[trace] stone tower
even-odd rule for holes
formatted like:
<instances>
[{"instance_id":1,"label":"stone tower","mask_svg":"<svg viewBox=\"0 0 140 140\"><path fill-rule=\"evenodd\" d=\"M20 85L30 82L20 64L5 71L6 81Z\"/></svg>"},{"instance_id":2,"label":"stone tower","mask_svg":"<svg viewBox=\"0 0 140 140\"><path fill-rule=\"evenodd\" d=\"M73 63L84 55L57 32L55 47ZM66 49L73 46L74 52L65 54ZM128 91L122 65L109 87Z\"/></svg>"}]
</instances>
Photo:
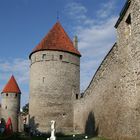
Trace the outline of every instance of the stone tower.
<instances>
[{"instance_id":1,"label":"stone tower","mask_svg":"<svg viewBox=\"0 0 140 140\"><path fill-rule=\"evenodd\" d=\"M56 123L56 132L69 133L73 131L73 119L74 115L73 106L73 100L79 97L80 89L80 54L76 47L75 47L65 31L59 22L57 22L41 42L35 48L32 52L29 57L31 61L30 72L30 96L29 103L30 124L32 129L37 130L41 132L50 132L50 121L55 119Z\"/></svg>"},{"instance_id":2,"label":"stone tower","mask_svg":"<svg viewBox=\"0 0 140 140\"><path fill-rule=\"evenodd\" d=\"M21 92L17 83L14 77L15 76L12 76L4 88L1 94L1 116L5 121L6 123L9 117L10 119L11 117L13 132L17 132L18 130L18 116L20 109L20 100Z\"/></svg>"}]
</instances>

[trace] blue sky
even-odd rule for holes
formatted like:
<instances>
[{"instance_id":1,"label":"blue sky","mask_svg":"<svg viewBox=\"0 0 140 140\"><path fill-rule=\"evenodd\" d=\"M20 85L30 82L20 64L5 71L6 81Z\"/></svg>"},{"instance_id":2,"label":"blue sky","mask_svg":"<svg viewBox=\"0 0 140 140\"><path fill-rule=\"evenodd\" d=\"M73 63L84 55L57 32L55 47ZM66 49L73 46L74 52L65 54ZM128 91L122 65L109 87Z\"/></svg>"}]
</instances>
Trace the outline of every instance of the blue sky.
<instances>
[{"instance_id":1,"label":"blue sky","mask_svg":"<svg viewBox=\"0 0 140 140\"><path fill-rule=\"evenodd\" d=\"M37 45L55 23L57 20L57 11L59 11L59 20L66 31L72 39L74 35L78 35L79 41L79 50L82 54L81 63L81 92L87 87L91 80L99 65L107 53L114 44L116 39L116 35L114 25L125 2L125 0L0 0L0 59L0 89L2 90L4 86L7 82L12 74L14 74L16 78L22 92L22 105L28 102L29 94L29 62L28 57L33 48Z\"/></svg>"}]
</instances>

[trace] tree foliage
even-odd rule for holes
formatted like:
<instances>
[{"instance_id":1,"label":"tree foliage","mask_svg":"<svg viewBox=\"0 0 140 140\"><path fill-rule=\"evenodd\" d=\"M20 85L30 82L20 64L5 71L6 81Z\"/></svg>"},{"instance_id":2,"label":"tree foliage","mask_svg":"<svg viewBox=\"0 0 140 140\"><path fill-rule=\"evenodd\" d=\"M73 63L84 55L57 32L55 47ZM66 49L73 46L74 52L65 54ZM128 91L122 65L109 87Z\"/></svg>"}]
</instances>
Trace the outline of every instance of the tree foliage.
<instances>
[{"instance_id":1,"label":"tree foliage","mask_svg":"<svg viewBox=\"0 0 140 140\"><path fill-rule=\"evenodd\" d=\"M28 114L29 112L29 103L28 103L24 105L22 109L23 111L23 113Z\"/></svg>"}]
</instances>

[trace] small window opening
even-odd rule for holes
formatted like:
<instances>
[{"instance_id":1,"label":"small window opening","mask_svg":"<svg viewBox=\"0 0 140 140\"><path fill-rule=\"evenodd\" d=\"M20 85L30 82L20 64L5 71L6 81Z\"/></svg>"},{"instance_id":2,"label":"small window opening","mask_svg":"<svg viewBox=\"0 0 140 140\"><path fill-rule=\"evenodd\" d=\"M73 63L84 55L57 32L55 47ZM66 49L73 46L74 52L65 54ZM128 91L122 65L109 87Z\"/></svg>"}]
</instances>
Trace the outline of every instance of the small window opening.
<instances>
[{"instance_id":1,"label":"small window opening","mask_svg":"<svg viewBox=\"0 0 140 140\"><path fill-rule=\"evenodd\" d=\"M17 94L15 94L15 99L17 96Z\"/></svg>"},{"instance_id":2,"label":"small window opening","mask_svg":"<svg viewBox=\"0 0 140 140\"><path fill-rule=\"evenodd\" d=\"M8 96L8 93L6 93L6 96Z\"/></svg>"},{"instance_id":3,"label":"small window opening","mask_svg":"<svg viewBox=\"0 0 140 140\"><path fill-rule=\"evenodd\" d=\"M127 24L126 31L126 35L128 38L131 34L131 14L129 14L126 20L126 26Z\"/></svg>"},{"instance_id":4,"label":"small window opening","mask_svg":"<svg viewBox=\"0 0 140 140\"><path fill-rule=\"evenodd\" d=\"M63 113L62 116L65 117L66 115L66 113Z\"/></svg>"},{"instance_id":5,"label":"small window opening","mask_svg":"<svg viewBox=\"0 0 140 140\"><path fill-rule=\"evenodd\" d=\"M45 82L45 78L44 76L42 82L43 80L43 84Z\"/></svg>"},{"instance_id":6,"label":"small window opening","mask_svg":"<svg viewBox=\"0 0 140 140\"><path fill-rule=\"evenodd\" d=\"M46 58L46 54L43 54L42 57L43 60L47 59Z\"/></svg>"},{"instance_id":7,"label":"small window opening","mask_svg":"<svg viewBox=\"0 0 140 140\"><path fill-rule=\"evenodd\" d=\"M76 99L78 99L78 94L76 94Z\"/></svg>"},{"instance_id":8,"label":"small window opening","mask_svg":"<svg viewBox=\"0 0 140 140\"><path fill-rule=\"evenodd\" d=\"M59 57L61 61L63 59L63 55L61 55Z\"/></svg>"},{"instance_id":9,"label":"small window opening","mask_svg":"<svg viewBox=\"0 0 140 140\"><path fill-rule=\"evenodd\" d=\"M5 106L5 109L7 109L7 106Z\"/></svg>"},{"instance_id":10,"label":"small window opening","mask_svg":"<svg viewBox=\"0 0 140 140\"><path fill-rule=\"evenodd\" d=\"M126 23L129 25L131 25L131 15L130 13L126 20Z\"/></svg>"}]
</instances>

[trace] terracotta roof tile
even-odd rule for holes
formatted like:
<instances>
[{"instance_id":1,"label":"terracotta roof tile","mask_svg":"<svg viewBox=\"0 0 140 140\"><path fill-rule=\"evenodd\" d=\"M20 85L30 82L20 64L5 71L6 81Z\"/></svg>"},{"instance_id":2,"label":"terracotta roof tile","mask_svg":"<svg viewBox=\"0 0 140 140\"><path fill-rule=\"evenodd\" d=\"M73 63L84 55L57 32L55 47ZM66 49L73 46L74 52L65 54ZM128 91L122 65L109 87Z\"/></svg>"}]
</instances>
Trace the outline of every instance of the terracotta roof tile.
<instances>
[{"instance_id":1,"label":"terracotta roof tile","mask_svg":"<svg viewBox=\"0 0 140 140\"><path fill-rule=\"evenodd\" d=\"M17 83L13 75L12 75L10 79L4 88L2 92L3 93L21 93L21 92Z\"/></svg>"},{"instance_id":2,"label":"terracotta roof tile","mask_svg":"<svg viewBox=\"0 0 140 140\"><path fill-rule=\"evenodd\" d=\"M61 25L60 22L57 22L49 32L44 38L33 50L29 57L30 58L33 53L38 51L49 50L63 51L68 52L75 54L79 56L81 56L80 52L74 47L73 43L70 38L69 38L67 34Z\"/></svg>"}]
</instances>

